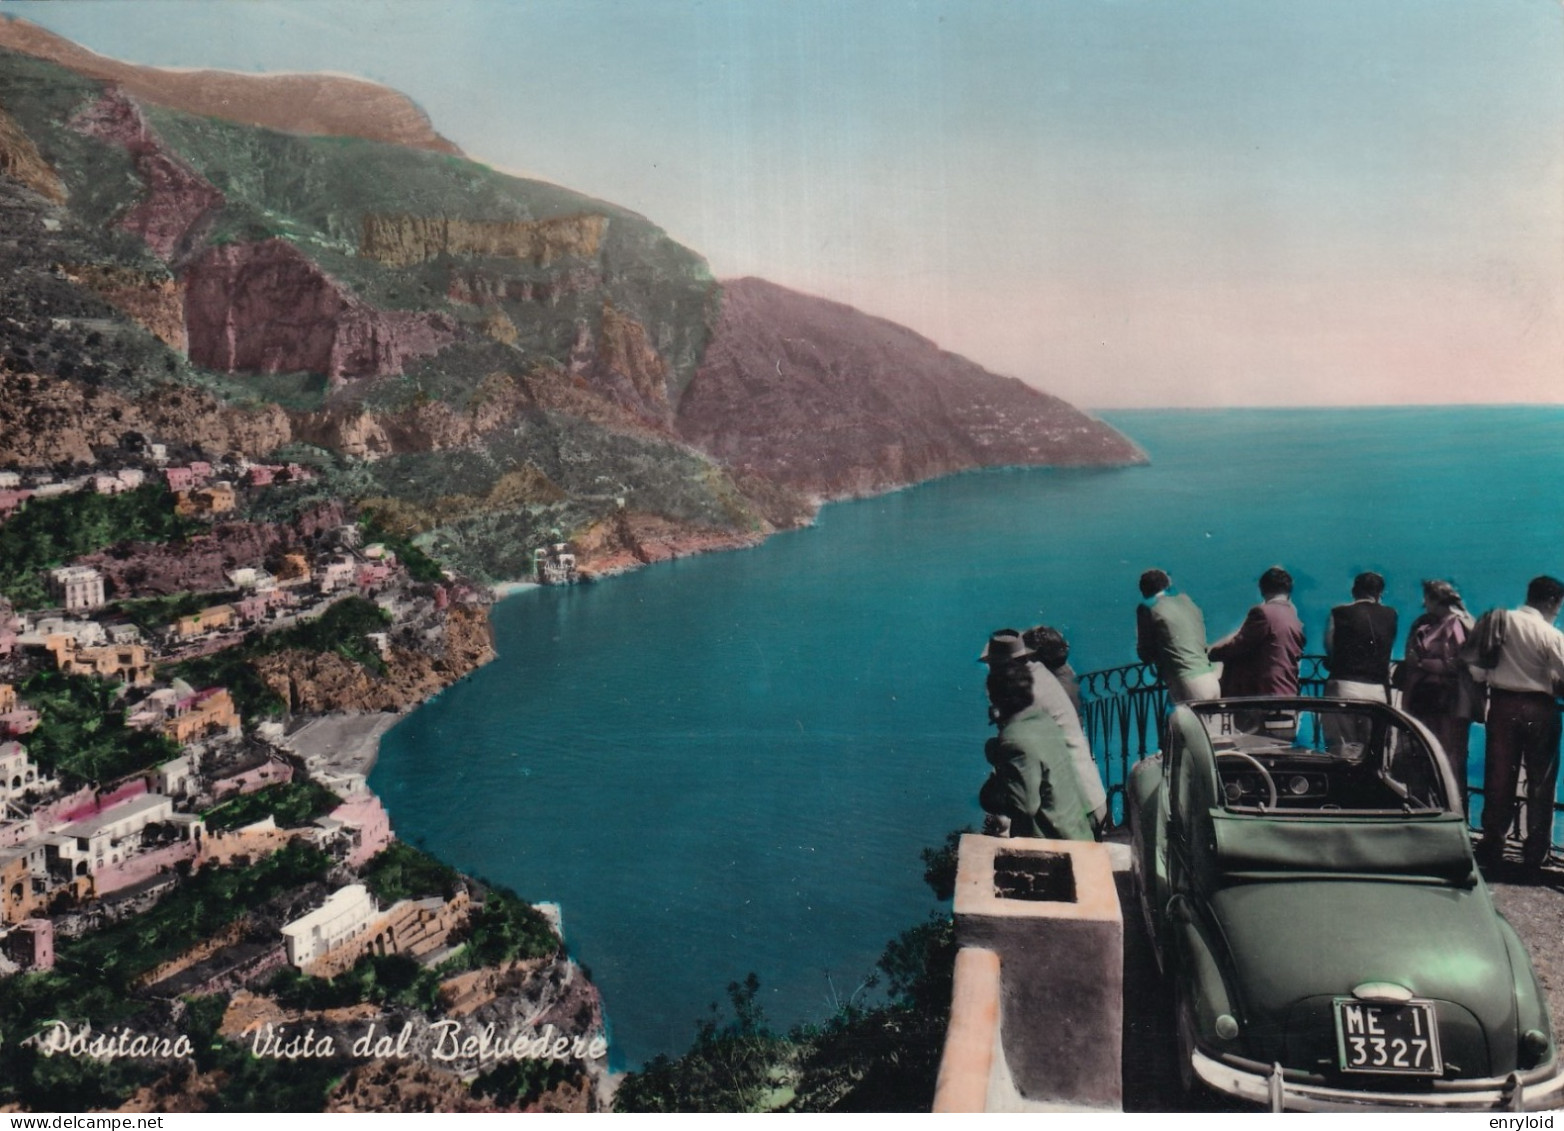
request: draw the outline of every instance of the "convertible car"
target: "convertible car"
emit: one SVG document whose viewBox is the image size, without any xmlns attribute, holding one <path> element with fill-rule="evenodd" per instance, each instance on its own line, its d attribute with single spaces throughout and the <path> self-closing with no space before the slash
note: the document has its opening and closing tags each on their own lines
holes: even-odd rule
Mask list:
<svg viewBox="0 0 1564 1131">
<path fill-rule="evenodd" d="M 1453 776 L 1435 739 L 1418 722 L 1385 705 L 1345 700 L 1298 698 L 1212 701 L 1179 706 L 1170 714 L 1164 752 L 1135 766 L 1126 789 L 1137 894 L 1174 1008 L 1181 1082 L 1190 1091 L 1208 1089 L 1276 1110 L 1444 1109 L 1453 1110 L 1537 1110 L 1560 1106 L 1564 1079 L 1546 1004 L 1527 954 L 1511 926 L 1498 914 L 1475 863 Z"/>
</svg>

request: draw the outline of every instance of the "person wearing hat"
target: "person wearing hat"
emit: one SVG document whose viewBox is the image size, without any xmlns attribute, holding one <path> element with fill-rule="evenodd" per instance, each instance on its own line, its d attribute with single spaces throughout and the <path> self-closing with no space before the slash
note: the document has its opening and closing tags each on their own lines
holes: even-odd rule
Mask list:
<svg viewBox="0 0 1564 1131">
<path fill-rule="evenodd" d="M 1221 689 L 1214 668 L 1207 655 L 1206 631 L 1201 611 L 1187 595 L 1172 593 L 1170 576 L 1162 569 L 1149 569 L 1140 576 L 1139 585 L 1143 600 L 1137 608 L 1137 654 L 1142 662 L 1154 666 L 1174 703 L 1219 698 Z"/>
<path fill-rule="evenodd" d="M 980 658 L 990 666 L 986 683 L 992 722 L 999 727 L 999 734 L 987 741 L 984 753 L 993 770 L 979 793 L 980 804 L 988 813 L 1008 820 L 1009 836 L 1081 840 L 1096 840 L 1091 803 L 1083 788 L 1063 729 L 1036 701 L 1033 657 L 1019 633 L 1009 629 L 993 634 Z"/>
</svg>

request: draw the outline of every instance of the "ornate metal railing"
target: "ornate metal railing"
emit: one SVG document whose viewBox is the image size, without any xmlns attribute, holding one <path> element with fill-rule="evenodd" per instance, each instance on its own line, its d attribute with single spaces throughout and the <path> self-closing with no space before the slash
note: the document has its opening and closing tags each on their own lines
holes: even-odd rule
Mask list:
<svg viewBox="0 0 1564 1131">
<path fill-rule="evenodd" d="M 1170 708 L 1166 689 L 1150 665 L 1137 664 L 1079 674 L 1083 727 L 1102 773 L 1109 800 L 1109 820 L 1114 827 L 1124 822 L 1124 785 L 1132 765 L 1161 749 L 1161 728 Z M 1300 665 L 1300 693 L 1309 696 L 1322 696 L 1327 675 L 1324 656 L 1303 656 Z M 1473 798 L 1482 797 L 1482 787 L 1476 784 L 1469 789 Z M 1555 803 L 1555 817 L 1564 813 L 1564 804 Z M 1517 822 L 1521 819 L 1523 805 L 1517 807 Z"/>
</svg>

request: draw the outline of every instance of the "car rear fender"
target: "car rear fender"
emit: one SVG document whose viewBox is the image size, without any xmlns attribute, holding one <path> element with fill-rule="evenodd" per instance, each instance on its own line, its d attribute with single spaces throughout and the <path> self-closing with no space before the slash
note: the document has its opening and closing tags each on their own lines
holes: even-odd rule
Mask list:
<svg viewBox="0 0 1564 1131">
<path fill-rule="evenodd" d="M 1527 951 L 1512 926 L 1500 915 L 1498 919 L 1500 933 L 1503 938 L 1513 977 L 1516 1011 L 1516 1033 L 1521 1036 L 1530 1030 L 1536 1030 L 1548 1037 L 1550 1051 L 1541 1059 L 1546 1060 L 1558 1054 L 1554 1044 L 1554 1031 L 1545 996 L 1542 991 Z M 1527 1057 L 1524 1050 L 1517 1050 L 1522 1067 L 1530 1067 L 1539 1061 Z"/>
<path fill-rule="evenodd" d="M 1176 895 L 1169 905 L 1169 930 L 1176 957 L 1175 967 L 1180 989 L 1185 993 L 1192 1009 L 1198 1043 L 1205 1048 L 1222 1051 L 1232 1051 L 1237 1047 L 1232 1040 L 1218 1037 L 1216 1027 L 1216 1019 L 1225 1014 L 1237 1019 L 1236 1003 L 1223 974 L 1216 947 L 1187 899 Z"/>
</svg>

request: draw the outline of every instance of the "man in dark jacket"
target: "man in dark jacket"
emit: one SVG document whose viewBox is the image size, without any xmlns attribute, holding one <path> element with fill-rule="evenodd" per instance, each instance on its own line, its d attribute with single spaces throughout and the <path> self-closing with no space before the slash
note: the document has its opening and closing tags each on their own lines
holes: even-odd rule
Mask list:
<svg viewBox="0 0 1564 1131">
<path fill-rule="evenodd" d="M 1225 664 L 1220 681 L 1223 696 L 1296 696 L 1299 691 L 1299 662 L 1305 644 L 1305 632 L 1290 597 L 1293 586 L 1292 578 L 1285 569 L 1278 566 L 1267 569 L 1258 581 L 1262 602 L 1252 607 L 1240 628 L 1208 649 L 1210 658 Z"/>
<path fill-rule="evenodd" d="M 1324 692 L 1330 697 L 1388 702 L 1390 657 L 1397 636 L 1398 616 L 1395 610 L 1380 603 L 1385 585 L 1382 575 L 1367 571 L 1353 579 L 1353 603 L 1333 607 L 1325 631 L 1326 668 L 1330 674 Z M 1334 747 L 1341 743 L 1352 743 L 1360 749 L 1367 743 L 1372 723 L 1369 719 L 1329 715 L 1323 719 L 1327 740 Z"/>
<path fill-rule="evenodd" d="M 1390 660 L 1397 634 L 1398 616 L 1395 610 L 1381 603 L 1385 582 L 1381 575 L 1371 572 L 1358 574 L 1352 585 L 1353 603 L 1332 608 L 1325 635 L 1326 665 L 1330 678 L 1325 689 L 1328 696 L 1387 702 Z"/>
</svg>

